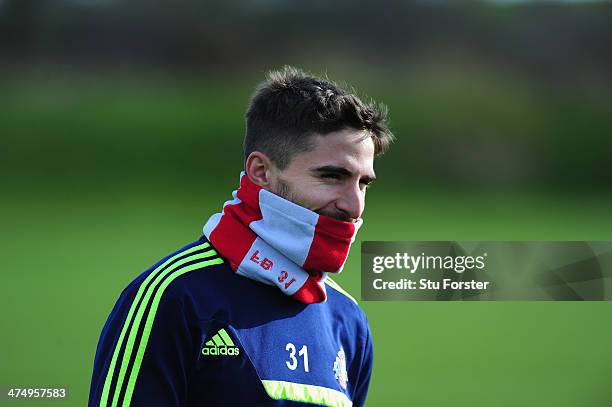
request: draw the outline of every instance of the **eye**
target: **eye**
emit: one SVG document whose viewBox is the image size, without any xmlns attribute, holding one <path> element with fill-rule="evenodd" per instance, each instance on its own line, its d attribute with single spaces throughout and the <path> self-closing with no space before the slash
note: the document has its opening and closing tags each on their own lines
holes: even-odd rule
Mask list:
<svg viewBox="0 0 612 407">
<path fill-rule="evenodd" d="M 340 180 L 341 179 L 340 175 L 333 173 L 325 173 L 321 175 L 321 178 L 328 179 L 336 180 Z"/>
</svg>

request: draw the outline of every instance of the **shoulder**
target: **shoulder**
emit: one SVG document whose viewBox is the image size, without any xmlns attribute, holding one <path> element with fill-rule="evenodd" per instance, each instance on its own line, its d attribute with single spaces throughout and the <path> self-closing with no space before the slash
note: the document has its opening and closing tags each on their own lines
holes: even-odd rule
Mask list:
<svg viewBox="0 0 612 407">
<path fill-rule="evenodd" d="M 351 301 L 358 307 L 358 303 L 356 299 L 352 296 L 345 290 L 335 281 L 330 277 L 328 275 L 327 277 L 324 281 L 327 286 L 332 288 L 332 289 Z"/>
<path fill-rule="evenodd" d="M 369 331 L 368 321 L 364 311 L 363 311 L 354 297 L 345 290 L 334 280 L 328 275 L 325 280 L 325 284 L 327 288 L 328 300 L 333 307 L 341 314 L 343 318 L 350 318 L 359 325 L 360 325 L 363 330 Z"/>
<path fill-rule="evenodd" d="M 216 288 L 223 284 L 222 279 L 232 274 L 227 272 L 228 264 L 204 237 L 194 242 L 190 243 L 166 256 L 154 264 L 134 279 L 124 290 L 121 297 L 137 300 L 143 297 L 155 299 L 165 302 L 171 299 L 181 302 L 186 302 L 194 298 L 209 298 L 214 301 L 213 295 L 220 296 Z"/>
<path fill-rule="evenodd" d="M 204 238 L 197 239 L 197 241 L 190 243 L 166 256 L 151 266 L 132 281 L 130 286 L 139 286 L 143 284 L 150 285 L 154 284 L 157 285 L 167 287 L 178 278 L 192 272 L 198 271 L 225 264 L 221 257 L 208 241 Z"/>
</svg>

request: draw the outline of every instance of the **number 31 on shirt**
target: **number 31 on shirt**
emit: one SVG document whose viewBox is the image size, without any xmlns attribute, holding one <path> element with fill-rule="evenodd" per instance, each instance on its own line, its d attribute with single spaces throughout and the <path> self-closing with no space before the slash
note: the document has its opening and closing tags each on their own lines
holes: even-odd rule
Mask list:
<svg viewBox="0 0 612 407">
<path fill-rule="evenodd" d="M 287 366 L 290 370 L 295 370 L 298 366 L 298 360 L 295 355 L 296 355 L 296 346 L 292 343 L 287 343 L 285 348 L 289 353 L 289 360 L 285 362 Z M 307 346 L 304 344 L 297 354 L 302 357 L 303 363 L 303 368 L 305 372 L 309 372 L 308 353 Z"/>
</svg>

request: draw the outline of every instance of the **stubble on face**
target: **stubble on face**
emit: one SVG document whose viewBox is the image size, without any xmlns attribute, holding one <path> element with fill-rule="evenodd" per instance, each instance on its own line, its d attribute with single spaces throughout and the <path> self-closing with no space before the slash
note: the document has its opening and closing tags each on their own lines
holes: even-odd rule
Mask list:
<svg viewBox="0 0 612 407">
<path fill-rule="evenodd" d="M 278 179 L 277 182 L 276 190 L 272 192 L 281 197 L 294 203 L 299 204 L 301 207 L 302 205 L 296 201 L 296 198 L 292 192 L 288 184 L 280 179 Z"/>
</svg>

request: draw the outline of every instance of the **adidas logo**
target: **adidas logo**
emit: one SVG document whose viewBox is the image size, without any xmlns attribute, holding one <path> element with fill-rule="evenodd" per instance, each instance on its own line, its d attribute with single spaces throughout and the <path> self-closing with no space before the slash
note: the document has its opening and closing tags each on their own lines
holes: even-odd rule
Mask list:
<svg viewBox="0 0 612 407">
<path fill-rule="evenodd" d="M 206 356 L 235 356 L 239 355 L 240 348 L 236 347 L 232 340 L 225 330 L 226 329 L 222 328 L 208 341 L 207 341 L 202 349 L 202 354 Z"/>
</svg>

